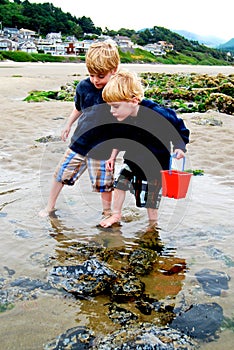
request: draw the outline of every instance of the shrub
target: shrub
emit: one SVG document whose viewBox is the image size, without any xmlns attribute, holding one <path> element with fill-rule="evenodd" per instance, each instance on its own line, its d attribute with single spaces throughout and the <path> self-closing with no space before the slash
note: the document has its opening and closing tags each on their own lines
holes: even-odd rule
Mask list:
<svg viewBox="0 0 234 350">
<path fill-rule="evenodd" d="M 4 59 L 7 59 L 12 60 L 18 62 L 31 62 L 36 61 L 35 58 L 31 57 L 33 56 L 25 52 L 19 51 L 2 51 L 1 53 Z"/>
<path fill-rule="evenodd" d="M 32 53 L 31 55 L 34 59 L 35 61 L 50 62 L 62 62 L 64 61 L 64 57 L 62 56 L 54 56 L 47 54 L 42 54 Z"/>
</svg>

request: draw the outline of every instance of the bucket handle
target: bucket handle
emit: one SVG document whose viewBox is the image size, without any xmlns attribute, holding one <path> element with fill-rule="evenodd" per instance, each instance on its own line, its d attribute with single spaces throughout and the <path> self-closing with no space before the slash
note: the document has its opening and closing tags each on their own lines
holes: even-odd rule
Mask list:
<svg viewBox="0 0 234 350">
<path fill-rule="evenodd" d="M 169 169 L 171 172 L 172 168 L 172 162 L 173 158 L 176 158 L 176 153 L 175 153 L 171 155 L 170 156 Z M 185 168 L 185 157 L 183 157 L 182 170 L 183 172 Z"/>
</svg>

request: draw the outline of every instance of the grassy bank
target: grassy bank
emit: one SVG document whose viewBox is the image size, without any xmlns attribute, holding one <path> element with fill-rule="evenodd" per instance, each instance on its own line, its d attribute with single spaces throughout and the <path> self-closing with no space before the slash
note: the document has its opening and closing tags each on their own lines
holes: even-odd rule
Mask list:
<svg viewBox="0 0 234 350">
<path fill-rule="evenodd" d="M 139 49 L 132 49 L 127 51 L 123 51 L 119 50 L 121 61 L 123 63 L 150 63 L 173 64 L 202 65 L 220 65 L 225 66 L 230 65 L 230 62 L 224 61 L 226 60 L 217 59 L 205 53 L 195 52 L 188 52 L 187 55 L 172 51 L 163 56 L 156 56 L 149 52 L 138 48 Z M 2 51 L 0 54 L 0 60 L 11 60 L 17 62 L 78 62 L 84 62 L 85 58 L 84 56 L 55 56 L 48 54 L 44 54 L 28 53 L 20 51 Z"/>
</svg>

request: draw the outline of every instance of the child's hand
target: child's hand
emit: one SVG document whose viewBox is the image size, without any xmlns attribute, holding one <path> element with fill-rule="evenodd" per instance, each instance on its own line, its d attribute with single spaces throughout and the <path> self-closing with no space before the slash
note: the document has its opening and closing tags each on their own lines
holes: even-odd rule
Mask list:
<svg viewBox="0 0 234 350">
<path fill-rule="evenodd" d="M 176 149 L 174 150 L 175 156 L 176 159 L 180 159 L 185 157 L 185 155 L 184 151 L 183 151 L 180 149 Z"/>
<path fill-rule="evenodd" d="M 119 150 L 117 149 L 112 149 L 111 155 L 110 157 L 106 162 L 106 170 L 114 172 L 114 167 L 116 158 L 119 152 Z"/>
<path fill-rule="evenodd" d="M 67 126 L 63 131 L 62 129 L 61 135 L 61 139 L 65 142 L 67 139 L 69 135 L 71 128 L 72 127 Z"/>
<path fill-rule="evenodd" d="M 115 159 L 111 158 L 107 160 L 106 163 L 106 170 L 114 172 L 112 171 L 114 171 Z"/>
</svg>

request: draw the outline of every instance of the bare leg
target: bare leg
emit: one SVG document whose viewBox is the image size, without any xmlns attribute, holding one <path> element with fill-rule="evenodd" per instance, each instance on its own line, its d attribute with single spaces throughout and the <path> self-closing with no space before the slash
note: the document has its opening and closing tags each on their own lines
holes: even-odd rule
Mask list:
<svg viewBox="0 0 234 350">
<path fill-rule="evenodd" d="M 102 205 L 103 211 L 103 215 L 106 217 L 111 215 L 111 209 L 112 195 L 112 191 L 108 192 L 103 192 L 101 193 Z"/>
<path fill-rule="evenodd" d="M 44 217 L 48 216 L 55 208 L 55 205 L 58 197 L 64 185 L 60 182 L 57 182 L 54 178 L 52 184 L 52 185 L 49 196 L 47 205 L 44 209 L 39 212 L 39 216 Z"/>
<path fill-rule="evenodd" d="M 158 209 L 151 208 L 147 208 L 148 218 L 149 222 L 149 226 L 152 227 L 156 225 L 157 224 L 158 216 Z"/>
<path fill-rule="evenodd" d="M 119 222 L 121 218 L 122 208 L 125 198 L 126 192 L 118 189 L 114 189 L 114 193 L 113 210 L 113 214 L 108 218 L 100 222 L 100 226 L 104 227 L 105 228 L 111 227 L 114 224 Z"/>
</svg>

